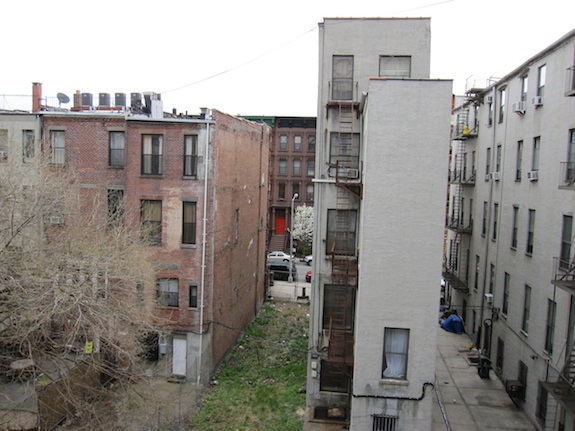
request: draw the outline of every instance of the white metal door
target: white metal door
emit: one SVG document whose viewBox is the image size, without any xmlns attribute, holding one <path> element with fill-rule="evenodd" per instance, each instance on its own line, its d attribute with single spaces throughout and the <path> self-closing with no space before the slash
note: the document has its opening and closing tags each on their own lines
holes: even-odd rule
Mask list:
<svg viewBox="0 0 575 431">
<path fill-rule="evenodd" d="M 187 344 L 186 339 L 182 338 L 173 338 L 173 347 L 172 370 L 172 374 L 186 376 L 186 358 Z"/>
</svg>

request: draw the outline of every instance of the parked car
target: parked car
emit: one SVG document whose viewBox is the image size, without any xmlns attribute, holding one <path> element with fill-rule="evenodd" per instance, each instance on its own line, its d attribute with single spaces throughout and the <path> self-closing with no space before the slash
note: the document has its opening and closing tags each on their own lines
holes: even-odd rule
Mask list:
<svg viewBox="0 0 575 431">
<path fill-rule="evenodd" d="M 313 261 L 313 256 L 311 255 L 309 255 L 304 257 L 304 262 L 309 266 L 311 266 Z"/>
<path fill-rule="evenodd" d="M 268 263 L 277 262 L 288 262 L 291 260 L 290 255 L 289 255 L 282 251 L 273 251 L 267 255 L 267 261 Z"/>
<path fill-rule="evenodd" d="M 305 278 L 306 282 L 310 283 L 311 281 L 312 274 L 312 270 L 308 270 L 305 276 Z"/>
<path fill-rule="evenodd" d="M 268 268 L 273 274 L 273 280 L 282 280 L 287 281 L 289 280 L 290 270 L 293 278 L 295 281 L 297 278 L 297 270 L 296 265 L 289 262 L 277 262 L 273 263 L 268 263 Z"/>
</svg>

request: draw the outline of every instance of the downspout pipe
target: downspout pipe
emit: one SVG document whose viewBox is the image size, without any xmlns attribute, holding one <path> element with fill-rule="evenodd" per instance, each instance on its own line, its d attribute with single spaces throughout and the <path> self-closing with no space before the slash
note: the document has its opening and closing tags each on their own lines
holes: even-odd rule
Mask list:
<svg viewBox="0 0 575 431">
<path fill-rule="evenodd" d="M 204 324 L 204 309 L 205 287 L 206 258 L 207 240 L 207 216 L 208 194 L 208 183 L 209 175 L 208 173 L 210 161 L 209 154 L 209 147 L 210 129 L 211 121 L 207 120 L 206 123 L 205 144 L 204 151 L 204 182 L 203 205 L 202 245 L 201 270 L 200 293 L 200 302 L 199 343 L 198 362 L 197 385 L 198 389 L 201 383 L 202 368 L 202 362 L 203 340 L 204 332 L 203 328 Z"/>
</svg>

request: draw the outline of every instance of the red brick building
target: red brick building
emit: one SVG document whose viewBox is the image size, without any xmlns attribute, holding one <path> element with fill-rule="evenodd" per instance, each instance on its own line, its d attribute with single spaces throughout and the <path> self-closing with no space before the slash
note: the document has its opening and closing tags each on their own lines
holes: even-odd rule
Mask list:
<svg viewBox="0 0 575 431">
<path fill-rule="evenodd" d="M 52 165 L 69 166 L 78 174 L 87 197 L 97 194 L 107 196 L 108 208 L 102 208 L 102 217 L 109 217 L 111 222 L 121 215 L 125 223 L 141 223 L 143 238 L 157 250 L 155 261 L 157 280 L 154 286 L 143 285 L 145 293 L 157 300 L 154 311 L 171 322 L 164 334 L 158 334 L 154 355 L 167 366 L 157 368 L 190 380 L 197 379 L 201 362 L 201 381 L 205 382 L 236 340 L 240 332 L 256 314 L 264 299 L 268 177 L 271 135 L 270 127 L 215 111 L 204 110 L 197 116 L 163 114 L 159 97 L 153 94 L 146 95 L 145 104 L 137 105 L 132 97 L 132 109 L 119 106 L 90 107 L 77 93 L 72 111 L 40 111 L 44 153 L 50 155 Z"/>
</svg>

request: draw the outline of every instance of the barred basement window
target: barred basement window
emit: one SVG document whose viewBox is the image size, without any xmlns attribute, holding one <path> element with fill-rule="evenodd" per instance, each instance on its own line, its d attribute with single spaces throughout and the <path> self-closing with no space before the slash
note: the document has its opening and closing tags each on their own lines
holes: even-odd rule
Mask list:
<svg viewBox="0 0 575 431">
<path fill-rule="evenodd" d="M 373 415 L 373 424 L 372 431 L 397 431 L 397 417 L 393 416 L 383 415 Z"/>
</svg>

